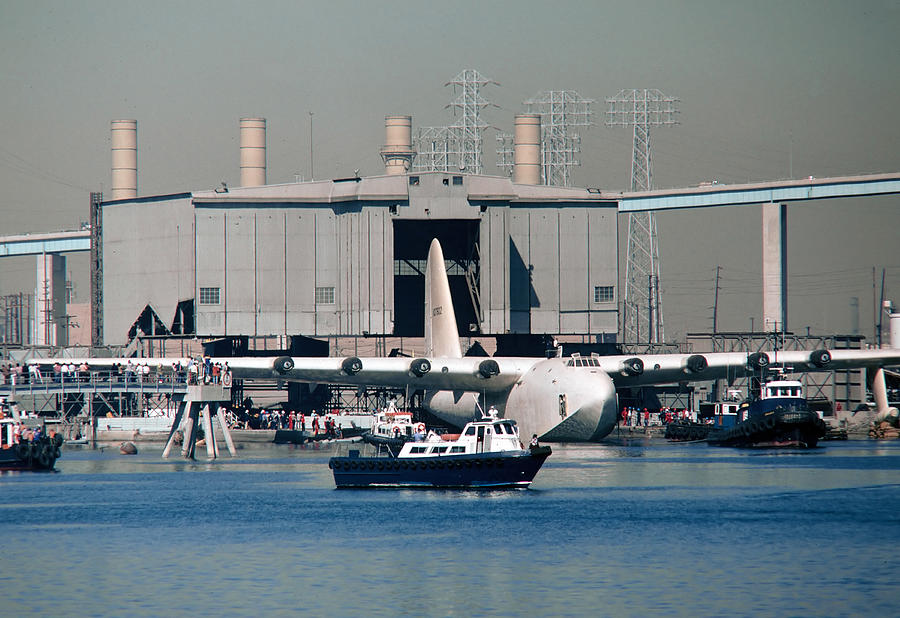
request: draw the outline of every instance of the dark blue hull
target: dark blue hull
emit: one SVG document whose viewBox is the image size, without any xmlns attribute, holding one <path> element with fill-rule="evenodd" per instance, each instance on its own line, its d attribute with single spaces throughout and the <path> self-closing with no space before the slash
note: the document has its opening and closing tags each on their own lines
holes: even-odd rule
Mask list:
<svg viewBox="0 0 900 618">
<path fill-rule="evenodd" d="M 364 457 L 332 457 L 328 465 L 333 471 L 335 483 L 338 488 L 404 487 L 409 488 L 476 488 L 480 489 L 526 487 L 530 484 L 545 460 L 551 453 L 550 447 L 537 447 L 527 451 L 498 452 L 475 454 L 414 458 Z"/>
<path fill-rule="evenodd" d="M 814 448 L 827 432 L 827 426 L 815 412 L 809 410 L 777 408 L 762 415 L 752 416 L 746 420 L 730 428 L 711 433 L 707 439 L 709 444 L 717 446 L 752 447 L 791 447 Z"/>
<path fill-rule="evenodd" d="M 52 439 L 45 438 L 38 442 L 22 443 L 14 445 L 9 448 L 0 449 L 0 470 L 17 470 L 46 471 L 54 469 L 55 461 L 60 455 L 61 438 Z"/>
</svg>

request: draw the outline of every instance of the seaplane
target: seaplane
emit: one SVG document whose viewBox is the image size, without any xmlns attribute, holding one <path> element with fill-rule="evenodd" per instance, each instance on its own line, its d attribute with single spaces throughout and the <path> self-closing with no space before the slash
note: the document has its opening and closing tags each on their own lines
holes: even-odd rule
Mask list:
<svg viewBox="0 0 900 618">
<path fill-rule="evenodd" d="M 792 366 L 796 372 L 869 367 L 876 368 L 900 364 L 900 348 L 853 350 L 826 349 L 746 353 L 656 354 L 599 356 L 505 357 L 464 357 L 462 352 L 442 249 L 436 238 L 430 245 L 426 268 L 425 301 L 425 355 L 419 358 L 397 357 L 242 357 L 212 358 L 211 362 L 227 363 L 234 378 L 290 381 L 371 387 L 384 386 L 422 390 L 425 409 L 445 423 L 460 428 L 477 417 L 478 401 L 483 410 L 494 405 L 500 417 L 515 420 L 523 436 L 537 435 L 542 442 L 599 442 L 614 430 L 618 416 L 617 388 L 704 381 L 756 374 L 770 365 Z M 141 363 L 170 365 L 179 359 L 152 359 L 140 359 Z M 123 359 L 84 359 L 93 366 Z"/>
</svg>

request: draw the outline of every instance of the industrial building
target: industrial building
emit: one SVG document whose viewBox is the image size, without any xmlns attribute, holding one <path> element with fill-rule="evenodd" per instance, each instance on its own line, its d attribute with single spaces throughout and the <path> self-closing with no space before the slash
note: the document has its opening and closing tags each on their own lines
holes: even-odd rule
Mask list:
<svg viewBox="0 0 900 618">
<path fill-rule="evenodd" d="M 136 122 L 113 122 L 113 200 L 95 199 L 92 215 L 95 326 L 98 343 L 121 346 L 138 335 L 254 336 L 419 336 L 423 335 L 424 263 L 431 238 L 438 238 L 443 246 L 461 335 L 541 334 L 586 336 L 592 342 L 614 342 L 618 328 L 618 261 L 617 202 L 593 190 L 540 185 L 540 115 L 517 115 L 513 178 L 459 173 L 410 171 L 413 157 L 410 116 L 386 117 L 385 176 L 266 185 L 265 119 L 241 119 L 241 187 L 157 196 L 137 196 Z"/>
</svg>

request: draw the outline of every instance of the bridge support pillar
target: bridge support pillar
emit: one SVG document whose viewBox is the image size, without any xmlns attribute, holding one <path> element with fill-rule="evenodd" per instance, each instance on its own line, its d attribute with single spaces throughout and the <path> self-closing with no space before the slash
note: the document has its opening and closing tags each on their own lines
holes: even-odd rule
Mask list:
<svg viewBox="0 0 900 618">
<path fill-rule="evenodd" d="M 44 253 L 36 255 L 35 320 L 35 335 L 32 340 L 38 345 L 55 346 L 68 346 L 67 338 L 68 328 L 66 313 L 66 258 L 58 253 Z"/>
<path fill-rule="evenodd" d="M 786 204 L 767 203 L 762 205 L 762 258 L 764 330 L 787 331 L 787 213 Z"/>
</svg>

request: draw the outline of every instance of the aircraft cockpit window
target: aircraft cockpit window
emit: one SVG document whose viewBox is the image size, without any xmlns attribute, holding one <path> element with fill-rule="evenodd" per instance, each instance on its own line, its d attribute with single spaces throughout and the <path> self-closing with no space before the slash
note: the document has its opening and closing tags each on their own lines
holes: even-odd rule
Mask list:
<svg viewBox="0 0 900 618">
<path fill-rule="evenodd" d="M 572 359 L 570 358 L 567 363 L 566 366 L 569 367 L 573 367 L 574 365 L 574 359 Z"/>
</svg>

